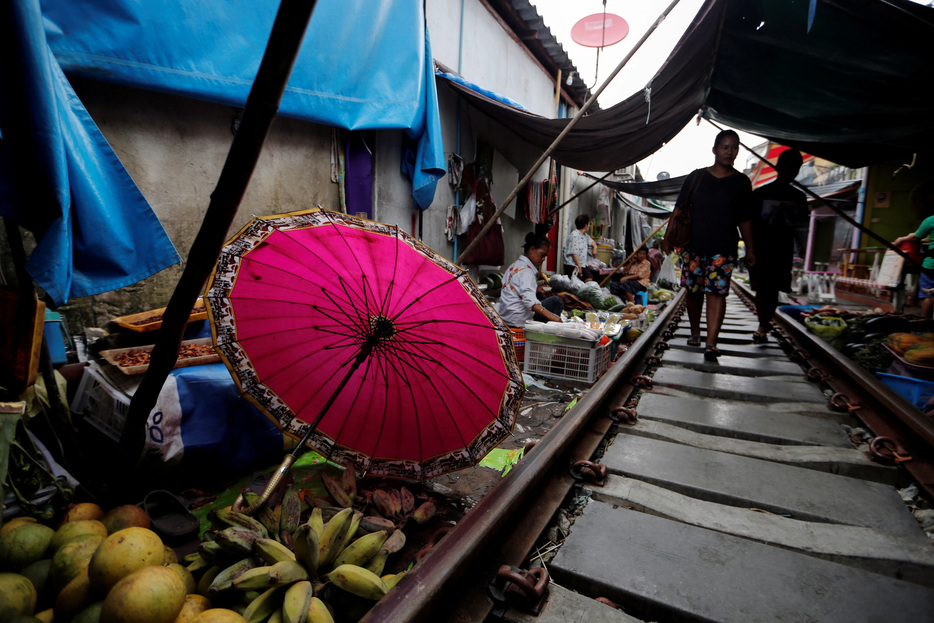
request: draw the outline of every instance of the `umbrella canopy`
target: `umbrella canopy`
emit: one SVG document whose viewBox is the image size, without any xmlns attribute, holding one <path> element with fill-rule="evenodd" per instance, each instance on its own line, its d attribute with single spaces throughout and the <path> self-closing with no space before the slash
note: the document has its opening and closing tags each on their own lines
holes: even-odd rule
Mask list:
<svg viewBox="0 0 934 623">
<path fill-rule="evenodd" d="M 206 300 L 216 347 L 244 395 L 268 415 L 286 433 L 300 439 L 310 432 L 308 444 L 338 462 L 352 461 L 360 473 L 421 480 L 475 464 L 511 432 L 524 388 L 509 329 L 463 270 L 396 227 L 319 209 L 254 219 L 224 246 L 209 284 Z"/>
</svg>

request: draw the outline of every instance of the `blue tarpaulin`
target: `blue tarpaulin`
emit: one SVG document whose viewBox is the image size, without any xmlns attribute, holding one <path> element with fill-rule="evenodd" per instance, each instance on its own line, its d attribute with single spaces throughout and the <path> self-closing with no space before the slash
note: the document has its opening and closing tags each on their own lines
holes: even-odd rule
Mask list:
<svg viewBox="0 0 934 623">
<path fill-rule="evenodd" d="M 412 181 L 416 202 L 422 210 L 430 205 L 436 181 L 446 173 L 433 65 L 422 0 L 318 0 L 278 113 L 284 116 L 347 129 L 404 129 L 418 144 Z M 275 0 L 177 0 L 168 3 L 127 0 L 97 0 L 89 3 L 70 0 L 42 0 L 43 16 L 57 27 L 48 34 L 51 48 L 67 74 L 164 92 L 243 108 L 259 67 L 278 7 Z"/>
<path fill-rule="evenodd" d="M 264 52 L 279 3 L 272 0 L 178 0 L 168 3 L 127 0 L 18 0 L 0 8 L 0 215 L 8 216 L 37 234 L 39 245 L 30 256 L 28 270 L 57 303 L 129 285 L 179 260 L 160 223 L 67 83 L 66 75 L 157 91 L 243 108 Z M 434 72 L 421 0 L 319 0 L 278 113 L 284 116 L 349 129 L 402 129 L 417 143 L 411 169 L 414 203 L 423 210 L 430 205 L 437 180 L 446 173 Z"/>
<path fill-rule="evenodd" d="M 4 4 L 0 12 L 0 135 L 0 214 L 34 232 L 38 241 L 25 268 L 58 306 L 74 298 L 116 289 L 137 282 L 181 260 L 153 211 L 76 96 L 49 50 L 37 0 L 23 0 Z"/>
</svg>

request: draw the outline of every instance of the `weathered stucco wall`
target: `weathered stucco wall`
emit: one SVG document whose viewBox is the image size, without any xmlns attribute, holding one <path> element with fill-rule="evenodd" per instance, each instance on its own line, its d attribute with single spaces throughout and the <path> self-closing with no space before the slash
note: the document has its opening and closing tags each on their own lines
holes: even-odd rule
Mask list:
<svg viewBox="0 0 934 623">
<path fill-rule="evenodd" d="M 73 84 L 77 94 L 152 207 L 182 257 L 186 257 L 200 227 L 232 142 L 231 126 L 237 112 L 229 107 L 108 84 L 74 80 Z M 235 233 L 254 215 L 272 214 L 321 206 L 332 209 L 338 208 L 337 186 L 330 182 L 330 158 L 331 128 L 279 117 L 273 124 L 230 233 Z M 113 317 L 166 305 L 182 271 L 181 263 L 132 286 L 110 293 L 77 299 L 62 308 L 70 328 L 74 334 L 86 326 L 102 326 Z"/>
</svg>

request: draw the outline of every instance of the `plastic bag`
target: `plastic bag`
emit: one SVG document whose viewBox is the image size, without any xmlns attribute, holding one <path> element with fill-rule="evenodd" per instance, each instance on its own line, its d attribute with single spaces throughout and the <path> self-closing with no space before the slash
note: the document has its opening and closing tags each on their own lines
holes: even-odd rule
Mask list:
<svg viewBox="0 0 934 623">
<path fill-rule="evenodd" d="M 568 276 L 561 274 L 555 274 L 549 278 L 549 284 L 555 294 L 568 291 L 571 284 L 571 280 Z"/>
<path fill-rule="evenodd" d="M 676 280 L 675 263 L 675 254 L 672 253 L 667 255 L 660 268 L 656 281 L 660 284 L 663 280 L 673 284 Z"/>
<path fill-rule="evenodd" d="M 846 335 L 848 331 L 848 326 L 845 320 L 834 316 L 814 315 L 805 319 L 804 323 L 810 331 L 832 346 L 839 349 L 846 343 Z"/>
<path fill-rule="evenodd" d="M 573 274 L 570 278 L 568 286 L 566 290 L 572 294 L 579 296 L 581 292 L 585 291 L 586 286 L 585 282 Z"/>
<path fill-rule="evenodd" d="M 472 224 L 476 217 L 477 203 L 475 195 L 471 194 L 467 199 L 459 211 L 459 219 L 456 225 L 456 234 L 461 235 L 466 234 L 470 225 Z"/>
</svg>

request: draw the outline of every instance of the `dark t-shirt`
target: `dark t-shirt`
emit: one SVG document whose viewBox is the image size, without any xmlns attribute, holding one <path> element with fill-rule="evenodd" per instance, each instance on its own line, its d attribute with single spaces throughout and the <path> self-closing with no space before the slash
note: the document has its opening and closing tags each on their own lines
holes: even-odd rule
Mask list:
<svg viewBox="0 0 934 623">
<path fill-rule="evenodd" d="M 773 259 L 783 265 L 790 262 L 794 249 L 794 233 L 797 227 L 806 222 L 808 217 L 807 200 L 803 192 L 786 183 L 773 182 L 754 191 L 752 196 L 754 205 L 753 230 L 756 251 L 759 261 L 769 262 Z"/>
<path fill-rule="evenodd" d="M 708 256 L 717 255 L 736 256 L 739 237 L 737 230 L 739 224 L 752 219 L 752 192 L 750 179 L 738 171 L 723 178 L 717 178 L 705 169 L 698 169 L 688 176 L 681 189 L 678 200 L 679 205 L 684 201 L 697 175 L 701 176 L 691 198 L 691 238 L 687 249 L 694 254 Z"/>
</svg>

